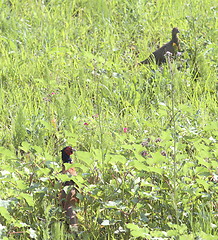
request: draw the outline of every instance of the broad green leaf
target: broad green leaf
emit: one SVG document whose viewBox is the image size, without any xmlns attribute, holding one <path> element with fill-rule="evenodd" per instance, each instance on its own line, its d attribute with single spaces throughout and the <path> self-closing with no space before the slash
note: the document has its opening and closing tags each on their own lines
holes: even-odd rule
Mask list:
<svg viewBox="0 0 218 240">
<path fill-rule="evenodd" d="M 178 231 L 176 230 L 168 230 L 167 232 L 167 236 L 170 237 L 174 237 L 178 236 Z"/>
<path fill-rule="evenodd" d="M 154 152 L 156 153 L 152 153 L 152 158 L 150 162 L 154 164 L 162 164 L 167 161 L 167 160 L 166 156 L 161 155 L 161 153 L 159 152 Z"/>
<path fill-rule="evenodd" d="M 25 152 L 28 152 L 31 148 L 31 144 L 25 141 L 23 143 L 22 141 L 22 146 L 19 148 L 21 149 Z"/>
<path fill-rule="evenodd" d="M 210 168 L 211 164 L 205 160 L 200 157 L 196 157 L 197 161 L 198 159 L 198 164 L 201 165 L 205 166 L 206 168 Z"/>
<path fill-rule="evenodd" d="M 120 155 L 111 155 L 109 162 L 109 163 L 113 164 L 118 163 L 125 164 L 126 162 L 126 158 L 124 156 Z"/>
<path fill-rule="evenodd" d="M 141 171 L 142 170 L 147 171 L 148 166 L 141 162 L 134 160 L 136 161 L 131 162 L 131 165 L 135 167 L 137 170 Z"/>
<path fill-rule="evenodd" d="M 76 176 L 70 176 L 66 174 L 59 174 L 55 177 L 62 182 L 73 180 L 73 178 Z"/>
<path fill-rule="evenodd" d="M 31 147 L 39 154 L 42 154 L 43 152 L 43 151 L 42 147 L 34 145 L 34 146 Z"/>
<path fill-rule="evenodd" d="M 15 153 L 10 150 L 3 147 L 0 147 L 0 154 L 2 154 L 2 155 L 7 157 L 11 159 L 17 159 L 16 155 L 14 154 Z"/>
<path fill-rule="evenodd" d="M 203 167 L 199 166 L 201 167 L 196 167 L 196 173 L 199 174 L 204 173 L 208 173 L 209 170 L 205 167 Z"/>
<path fill-rule="evenodd" d="M 78 163 L 73 163 L 73 167 L 77 170 L 78 168 L 82 170 L 84 172 L 88 172 L 89 170 L 90 169 L 82 164 Z M 72 165 L 71 166 L 72 168 Z"/>
<path fill-rule="evenodd" d="M 148 161 L 148 160 L 144 158 L 141 154 L 141 153 L 143 150 L 142 148 L 141 151 L 135 151 L 134 154 L 137 160 L 141 162 L 144 162 Z"/>
<path fill-rule="evenodd" d="M 44 120 L 39 121 L 42 123 L 40 124 L 43 124 L 46 130 L 47 130 L 51 131 L 52 129 L 52 125 L 48 122 Z"/>
<path fill-rule="evenodd" d="M 70 169 L 70 168 L 74 167 L 74 164 L 68 163 L 64 163 L 65 169 L 66 170 Z"/>
<path fill-rule="evenodd" d="M 162 140 L 162 142 L 164 142 L 172 140 L 171 131 L 169 130 L 165 131 L 163 131 L 160 136 L 160 137 Z"/>
<path fill-rule="evenodd" d="M 128 223 L 127 225 L 126 223 L 126 227 L 130 229 L 131 230 L 139 230 L 140 228 L 136 225 L 132 223 Z"/>
<path fill-rule="evenodd" d="M 179 240 L 195 240 L 196 239 L 194 235 L 195 234 L 183 234 L 185 235 L 179 236 Z"/>
<path fill-rule="evenodd" d="M 0 213 L 2 216 L 8 223 L 15 222 L 15 220 L 10 214 L 6 208 L 1 206 L 0 209 Z"/>
<path fill-rule="evenodd" d="M 137 237 L 141 237 L 145 239 L 151 239 L 151 236 L 147 233 L 148 232 L 143 229 L 138 229 L 140 230 L 135 230 L 131 231 L 131 235 L 134 237 L 139 238 Z"/>
<path fill-rule="evenodd" d="M 157 231 L 153 231 L 150 233 L 153 237 L 160 238 L 160 239 L 167 236 L 167 232 L 163 231 L 159 231 L 155 230 Z"/>
<path fill-rule="evenodd" d="M 121 145 L 121 148 L 129 150 L 133 150 L 133 146 L 131 145 L 127 145 L 129 144 L 125 145 Z"/>
<path fill-rule="evenodd" d="M 187 226 L 185 224 L 177 225 L 179 224 L 174 224 L 170 222 L 168 222 L 168 226 L 173 229 L 177 230 L 177 234 L 178 233 L 182 234 L 187 232 Z"/>
<path fill-rule="evenodd" d="M 51 170 L 51 169 L 44 167 L 46 168 L 41 168 L 36 171 L 38 177 L 45 176 L 50 176 Z"/>
<path fill-rule="evenodd" d="M 27 183 L 25 181 L 21 180 L 16 180 L 16 186 L 18 189 L 23 190 L 27 188 Z"/>
<path fill-rule="evenodd" d="M 126 227 L 130 229 L 131 233 L 132 236 L 135 237 L 147 237 L 145 238 L 150 239 L 150 235 L 147 233 L 149 233 L 148 229 L 144 228 L 141 228 L 134 224 L 130 223 L 126 224 Z"/>
<path fill-rule="evenodd" d="M 154 172 L 159 174 L 162 175 L 163 173 L 163 169 L 162 169 L 158 167 L 154 167 L 148 166 L 150 167 L 147 167 L 146 171 L 150 172 Z"/>
<path fill-rule="evenodd" d="M 21 198 L 25 199 L 29 206 L 34 206 L 34 203 L 33 196 L 32 196 L 29 194 L 24 193 L 20 193 L 19 197 L 23 197 Z"/>
<path fill-rule="evenodd" d="M 202 231 L 198 233 L 197 233 L 200 238 L 204 240 L 204 239 L 207 240 L 217 240 L 217 235 L 213 235 L 206 233 Z"/>
<path fill-rule="evenodd" d="M 207 181 L 200 179 L 196 179 L 196 181 L 198 184 L 203 186 L 206 191 L 208 191 L 210 186 L 211 185 L 207 183 Z"/>
<path fill-rule="evenodd" d="M 79 161 L 85 162 L 83 163 L 86 164 L 89 166 L 91 166 L 91 165 L 93 162 L 92 158 L 92 154 L 89 152 L 81 151 L 77 151 L 76 153 L 76 157 L 80 160 Z"/>
</svg>

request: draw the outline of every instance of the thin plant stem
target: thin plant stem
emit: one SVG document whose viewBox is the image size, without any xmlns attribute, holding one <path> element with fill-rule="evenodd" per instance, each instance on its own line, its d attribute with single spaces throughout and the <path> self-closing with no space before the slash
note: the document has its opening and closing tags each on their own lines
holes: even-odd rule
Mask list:
<svg viewBox="0 0 218 240">
<path fill-rule="evenodd" d="M 178 178 L 177 171 L 177 145 L 176 126 L 176 119 L 177 118 L 173 117 L 171 122 L 171 126 L 173 141 L 173 152 L 172 156 L 173 162 L 173 205 L 175 210 L 176 216 L 176 222 L 178 225 L 178 219 L 179 221 L 177 202 L 178 204 L 177 185 L 177 176 Z M 175 99 L 176 95 L 175 82 L 175 77 L 173 67 L 171 61 L 170 56 L 166 54 L 167 61 L 169 69 L 171 81 L 171 112 L 172 116 L 175 116 Z"/>
</svg>

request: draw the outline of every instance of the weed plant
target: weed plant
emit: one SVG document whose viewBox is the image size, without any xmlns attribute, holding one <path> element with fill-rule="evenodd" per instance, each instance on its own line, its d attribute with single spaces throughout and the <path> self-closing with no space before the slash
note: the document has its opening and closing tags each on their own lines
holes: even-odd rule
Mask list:
<svg viewBox="0 0 218 240">
<path fill-rule="evenodd" d="M 217 58 L 218 54 L 217 39 L 217 2 L 213 0 L 180 1 L 152 0 L 141 1 L 97 0 L 92 1 L 82 0 L 1 0 L 0 5 L 0 136 L 1 143 L 0 152 L 1 163 L 0 172 L 0 239 L 6 240 L 23 239 L 63 240 L 68 239 L 183 239 L 197 240 L 218 239 L 218 204 L 217 200 L 218 164 L 218 105 Z M 66 144 L 78 148 L 74 160 L 78 175 L 74 180 L 80 187 L 80 204 L 78 208 L 79 228 L 76 236 L 68 228 L 58 203 L 58 195 L 61 185 L 60 171 L 61 167 L 60 151 Z M 159 46 L 169 41 L 172 27 L 178 27 L 180 31 L 181 47 L 184 51 L 181 56 L 159 67 L 154 64 L 142 66 L 135 65 L 144 59 Z"/>
</svg>

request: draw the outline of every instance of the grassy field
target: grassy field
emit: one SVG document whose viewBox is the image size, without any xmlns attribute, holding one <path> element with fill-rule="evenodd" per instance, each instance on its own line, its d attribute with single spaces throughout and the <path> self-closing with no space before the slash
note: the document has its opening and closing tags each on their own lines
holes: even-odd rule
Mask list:
<svg viewBox="0 0 218 240">
<path fill-rule="evenodd" d="M 157 0 L 92 0 L 0 0 L 0 138 L 1 142 L 0 153 L 1 162 L 0 173 L 0 239 L 6 240 L 21 239 L 63 240 L 78 239 L 68 229 L 58 203 L 57 197 L 61 184 L 56 180 L 61 167 L 60 151 L 64 146 L 71 145 L 77 149 L 74 159 L 78 174 L 75 180 L 81 189 L 80 202 L 78 209 L 79 226 L 78 235 L 81 239 L 148 239 L 203 240 L 218 239 L 218 103 L 217 58 L 218 54 L 217 39 L 217 0 L 177 0 L 171 1 Z M 135 66 L 160 46 L 170 40 L 172 27 L 179 27 L 180 33 L 182 55 L 172 62 L 159 67 L 155 65 Z"/>
</svg>

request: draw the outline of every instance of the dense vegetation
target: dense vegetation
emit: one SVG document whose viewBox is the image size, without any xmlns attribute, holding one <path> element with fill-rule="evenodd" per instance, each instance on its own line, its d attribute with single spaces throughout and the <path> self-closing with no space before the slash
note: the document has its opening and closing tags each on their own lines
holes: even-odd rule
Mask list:
<svg viewBox="0 0 218 240">
<path fill-rule="evenodd" d="M 68 229 L 60 209 L 57 196 L 59 191 L 61 178 L 58 174 L 61 168 L 60 151 L 65 145 L 71 145 L 77 149 L 74 159 L 78 174 L 75 180 L 81 188 L 80 203 L 78 209 L 79 225 L 78 236 L 82 239 L 217 239 L 218 233 L 218 185 L 218 132 L 217 123 L 218 117 L 217 46 L 217 4 L 215 0 L 176 0 L 172 1 L 162 0 L 93 0 L 1 0 L 0 5 L 0 123 L 1 157 L 0 180 L 0 239 L 48 239 L 57 240 L 74 239 L 74 234 Z M 184 51 L 176 60 L 160 67 L 154 65 L 136 66 L 136 63 L 144 59 L 159 46 L 170 40 L 172 27 L 178 27 L 180 31 L 181 47 Z"/>
</svg>

